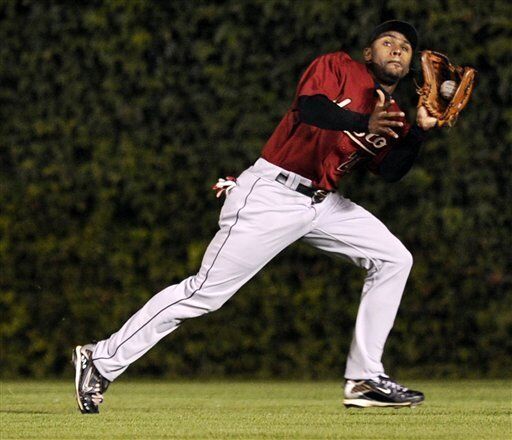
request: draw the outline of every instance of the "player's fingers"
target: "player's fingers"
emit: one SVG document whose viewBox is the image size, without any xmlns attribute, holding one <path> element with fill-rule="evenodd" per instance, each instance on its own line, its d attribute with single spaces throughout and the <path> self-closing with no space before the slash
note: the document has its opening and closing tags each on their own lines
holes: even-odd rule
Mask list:
<svg viewBox="0 0 512 440">
<path fill-rule="evenodd" d="M 375 134 L 377 134 L 386 135 L 394 138 L 398 138 L 398 134 L 395 131 L 388 127 L 386 127 L 382 126 L 375 130 Z"/>
<path fill-rule="evenodd" d="M 403 127 L 403 122 L 394 120 L 383 120 L 382 122 L 381 120 L 381 125 L 385 127 Z"/>
<path fill-rule="evenodd" d="M 379 115 L 383 118 L 389 119 L 396 118 L 404 117 L 406 115 L 402 112 L 381 112 Z"/>
<path fill-rule="evenodd" d="M 389 128 L 384 129 L 386 130 L 386 134 L 387 134 L 392 137 L 397 138 L 399 137 L 397 133 L 391 129 Z"/>
<path fill-rule="evenodd" d="M 395 102 L 394 99 L 391 98 L 390 100 L 386 100 L 384 104 L 384 105 L 383 109 L 387 111 L 388 108 Z"/>
<path fill-rule="evenodd" d="M 378 107 L 384 107 L 386 100 L 383 90 L 377 89 L 376 90 L 378 96 L 378 100 L 376 105 L 376 109 Z"/>
</svg>

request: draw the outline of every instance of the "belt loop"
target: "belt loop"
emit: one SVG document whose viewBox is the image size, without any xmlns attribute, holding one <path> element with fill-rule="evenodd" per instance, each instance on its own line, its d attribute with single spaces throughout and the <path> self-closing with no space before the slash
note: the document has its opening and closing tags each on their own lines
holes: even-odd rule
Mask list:
<svg viewBox="0 0 512 440">
<path fill-rule="evenodd" d="M 297 175 L 294 173 L 290 173 L 287 183 L 290 189 L 295 190 L 297 187 Z"/>
<path fill-rule="evenodd" d="M 286 186 L 291 189 L 295 189 L 295 185 L 294 187 L 296 177 L 294 173 L 288 172 L 287 175 L 287 179 L 285 185 Z"/>
</svg>

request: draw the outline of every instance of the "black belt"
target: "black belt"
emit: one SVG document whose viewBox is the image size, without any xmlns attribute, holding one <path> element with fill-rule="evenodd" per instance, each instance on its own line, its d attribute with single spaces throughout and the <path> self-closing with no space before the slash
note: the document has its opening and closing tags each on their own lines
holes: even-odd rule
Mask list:
<svg viewBox="0 0 512 440">
<path fill-rule="evenodd" d="M 311 198 L 314 203 L 320 203 L 326 198 L 329 193 L 329 191 L 319 189 L 312 187 L 307 186 L 299 183 L 295 190 L 296 191 Z M 275 179 L 278 183 L 286 184 L 288 177 L 285 173 L 280 173 Z"/>
</svg>

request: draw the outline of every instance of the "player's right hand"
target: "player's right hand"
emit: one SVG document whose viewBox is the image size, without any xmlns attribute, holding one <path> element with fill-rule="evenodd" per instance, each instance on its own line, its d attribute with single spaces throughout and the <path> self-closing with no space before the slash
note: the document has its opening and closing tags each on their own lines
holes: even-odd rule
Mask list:
<svg viewBox="0 0 512 440">
<path fill-rule="evenodd" d="M 401 112 L 386 112 L 390 105 L 394 103 L 393 99 L 387 101 L 385 95 L 381 89 L 377 89 L 378 99 L 377 103 L 370 117 L 368 127 L 370 133 L 376 134 L 387 135 L 396 138 L 400 137 L 398 135 L 391 127 L 402 127 L 404 123 L 396 119 L 405 117 L 405 114 Z"/>
<path fill-rule="evenodd" d="M 438 126 L 438 119 L 434 117 L 430 116 L 427 110 L 424 106 L 420 106 L 417 111 L 417 118 L 416 120 L 418 125 L 422 130 L 426 131 Z"/>
</svg>

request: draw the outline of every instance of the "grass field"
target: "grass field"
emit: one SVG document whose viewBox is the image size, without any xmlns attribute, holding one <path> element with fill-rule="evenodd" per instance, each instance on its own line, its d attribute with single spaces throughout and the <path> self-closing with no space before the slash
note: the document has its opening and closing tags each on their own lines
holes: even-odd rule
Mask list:
<svg viewBox="0 0 512 440">
<path fill-rule="evenodd" d="M 290 439 L 494 439 L 512 439 L 512 381 L 427 381 L 406 383 L 413 388 L 421 389 L 426 395 L 426 404 L 412 409 L 345 409 L 341 403 L 341 386 L 335 382 L 134 382 L 120 380 L 109 389 L 99 415 L 83 415 L 78 412 L 74 400 L 72 382 L 0 382 L 1 439 Z"/>
</svg>

